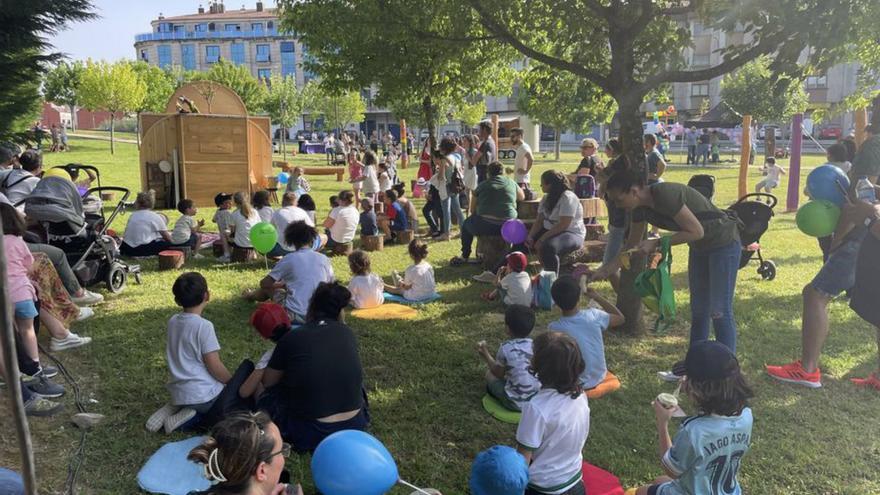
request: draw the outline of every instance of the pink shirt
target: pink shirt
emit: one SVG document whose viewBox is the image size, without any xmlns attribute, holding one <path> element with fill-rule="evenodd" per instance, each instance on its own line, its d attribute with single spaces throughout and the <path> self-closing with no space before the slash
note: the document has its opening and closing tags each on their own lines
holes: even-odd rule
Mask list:
<svg viewBox="0 0 880 495">
<path fill-rule="evenodd" d="M 356 162 L 349 162 L 349 169 L 350 179 L 358 179 L 363 176 L 363 167 L 360 163 Z"/>
<path fill-rule="evenodd" d="M 28 277 L 28 272 L 34 261 L 33 257 L 27 246 L 21 237 L 7 234 L 4 237 L 4 247 L 6 252 L 8 289 L 9 295 L 13 303 L 36 299 L 36 292 Z"/>
</svg>

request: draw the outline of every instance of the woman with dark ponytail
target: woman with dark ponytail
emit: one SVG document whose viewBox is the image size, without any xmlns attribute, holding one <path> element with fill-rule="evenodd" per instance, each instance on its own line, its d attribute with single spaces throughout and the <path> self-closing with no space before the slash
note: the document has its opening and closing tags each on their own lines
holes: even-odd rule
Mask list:
<svg viewBox="0 0 880 495">
<path fill-rule="evenodd" d="M 583 209 L 580 201 L 570 188 L 567 178 L 563 173 L 553 170 L 548 170 L 541 175 L 541 188 L 545 195 L 540 201 L 537 218 L 525 242 L 526 247 L 532 252 L 537 252 L 545 270 L 558 272 L 560 263 L 559 258 L 583 247 L 586 231 L 583 220 Z"/>
<path fill-rule="evenodd" d="M 205 477 L 212 483 L 212 487 L 198 495 L 302 495 L 301 486 L 290 487 L 286 484 L 279 482 L 285 463 L 285 459 L 290 453 L 290 445 L 283 442 L 278 428 L 265 413 L 243 413 L 228 417 L 214 426 L 209 436 L 189 453 L 188 459 L 204 466 Z"/>
</svg>

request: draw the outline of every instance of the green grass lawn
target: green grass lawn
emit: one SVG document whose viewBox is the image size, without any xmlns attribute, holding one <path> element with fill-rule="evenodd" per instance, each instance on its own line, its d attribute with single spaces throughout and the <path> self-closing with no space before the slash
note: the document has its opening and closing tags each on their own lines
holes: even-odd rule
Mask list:
<svg viewBox="0 0 880 495">
<path fill-rule="evenodd" d="M 763 363 L 783 363 L 799 356 L 801 288 L 820 269 L 821 257 L 818 244 L 795 229 L 794 216 L 779 209 L 762 244 L 765 254 L 779 265 L 777 280 L 762 282 L 753 265 L 739 272 L 735 309 L 739 327 L 739 359 L 755 391 L 753 444 L 740 472 L 747 492 L 757 494 L 819 493 L 826 494 L 880 494 L 880 431 L 875 424 L 880 412 L 880 394 L 851 387 L 848 377 L 865 375 L 876 365 L 875 331 L 849 310 L 844 300 L 831 304 L 832 331 L 822 359 L 825 389 L 810 390 L 777 384 L 762 373 Z M 515 427 L 492 420 L 480 407 L 485 369 L 473 347 L 484 338 L 493 349 L 505 338 L 501 304 L 484 304 L 477 295 L 486 287 L 469 282 L 476 269 L 447 266 L 460 245 L 456 241 L 432 244 L 429 259 L 435 266 L 441 302 L 424 306 L 415 322 L 347 320 L 358 336 L 373 418 L 371 432 L 384 442 L 397 460 L 402 477 L 422 487 L 434 487 L 449 495 L 466 493 L 470 463 L 477 452 L 495 444 L 514 444 Z M 166 401 L 165 324 L 177 310 L 169 289 L 178 272 L 157 272 L 155 262 L 145 262 L 143 285 L 131 285 L 119 296 L 109 296 L 92 320 L 74 325 L 74 330 L 95 338 L 91 346 L 58 354 L 82 386 L 89 410 L 107 415 L 107 421 L 88 435 L 79 493 L 136 493 L 135 475 L 147 458 L 165 441 L 183 439 L 185 434 L 150 434 L 143 429 L 146 418 Z M 668 368 L 686 349 L 689 308 L 686 272 L 687 248 L 677 247 L 673 264 L 679 319 L 670 334 L 636 339 L 610 335 L 606 337 L 607 364 L 623 381 L 622 390 L 592 403 L 592 427 L 585 451 L 586 459 L 617 474 L 630 487 L 660 475 L 651 399 L 671 386 L 659 382 L 654 372 Z M 187 269 L 200 271 L 208 278 L 212 297 L 204 316 L 214 322 L 228 368 L 246 358 L 257 359 L 267 346 L 246 324 L 254 305 L 238 298 L 242 290 L 256 285 L 266 272 L 262 262 L 245 265 L 224 265 L 204 260 L 188 262 Z M 79 438 L 66 413 L 50 419 L 33 419 L 31 425 L 42 492 L 54 493 L 63 487 L 69 458 Z M 98 165 L 105 183 L 138 189 L 137 147 L 120 143 L 113 158 L 101 141 L 74 140 L 74 153 L 46 155 L 50 165 L 74 161 Z M 711 173 L 718 177 L 716 203 L 727 204 L 736 198 L 736 168 L 731 165 L 706 169 L 670 167 L 665 180 L 684 182 L 694 173 Z M 374 271 L 385 276 L 410 264 L 403 247 L 394 246 L 372 255 Z M 1 415 L 0 465 L 18 467 L 17 447 L 6 409 Z M 328 210 L 327 197 L 345 186 L 329 177 L 312 178 L 321 219 Z M 293 456 L 287 463 L 294 479 L 304 482 L 307 494 L 313 491 L 308 456 Z M 536 172 L 554 168 L 573 171 L 578 156 L 567 152 L 560 163 L 539 158 Z M 350 277 L 345 258 L 331 260 L 338 279 L 346 282 Z M 556 312 L 539 312 L 538 331 L 558 316 Z M 323 156 L 291 159 L 296 164 L 323 162 Z M 822 162 L 819 157 L 807 157 L 805 169 Z M 755 167 L 748 178 L 752 186 L 761 176 Z M 400 172 L 407 179 L 415 177 L 415 167 Z M 68 414 L 74 410 L 72 397 L 65 397 Z M 206 208 L 198 216 L 209 219 L 213 212 Z M 127 215 L 114 228 L 122 231 Z M 610 295 L 610 288 L 603 284 L 598 289 Z M 392 493 L 410 493 L 397 487 Z M 784 198 L 785 186 L 776 191 Z"/>
</svg>

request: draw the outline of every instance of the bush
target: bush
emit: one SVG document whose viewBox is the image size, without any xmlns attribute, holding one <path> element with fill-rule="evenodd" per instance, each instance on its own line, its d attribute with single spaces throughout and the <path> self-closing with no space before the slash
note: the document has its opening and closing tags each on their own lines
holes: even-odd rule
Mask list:
<svg viewBox="0 0 880 495">
<path fill-rule="evenodd" d="M 137 132 L 137 119 L 134 117 L 127 117 L 115 121 L 114 126 L 114 130 L 120 132 Z M 110 119 L 106 119 L 99 124 L 97 128 L 99 130 L 110 131 Z"/>
</svg>

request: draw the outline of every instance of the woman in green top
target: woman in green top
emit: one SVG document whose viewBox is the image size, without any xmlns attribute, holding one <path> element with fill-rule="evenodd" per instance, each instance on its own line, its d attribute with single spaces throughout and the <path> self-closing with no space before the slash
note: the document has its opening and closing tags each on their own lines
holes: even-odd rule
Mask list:
<svg viewBox="0 0 880 495">
<path fill-rule="evenodd" d="M 692 315 L 690 337 L 691 343 L 708 340 L 710 321 L 714 330 L 716 339 L 735 353 L 737 331 L 732 308 L 734 292 L 741 254 L 741 247 L 738 230 L 738 221 L 716 207 L 696 190 L 683 184 L 671 183 L 659 183 L 648 186 L 644 184 L 644 176 L 628 170 L 611 176 L 607 184 L 607 196 L 618 206 L 632 212 L 632 221 L 625 249 L 637 248 L 647 254 L 656 251 L 659 239 L 643 240 L 646 222 L 675 233 L 671 236 L 671 245 L 688 243 L 690 249 L 688 263 L 688 273 Z M 601 279 L 616 271 L 620 263 L 619 259 L 600 268 L 592 275 L 592 279 Z"/>
</svg>

